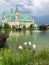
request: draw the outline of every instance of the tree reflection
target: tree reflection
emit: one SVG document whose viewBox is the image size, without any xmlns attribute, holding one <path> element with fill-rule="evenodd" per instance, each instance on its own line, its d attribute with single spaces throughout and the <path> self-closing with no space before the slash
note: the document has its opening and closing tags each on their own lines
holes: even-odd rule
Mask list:
<svg viewBox="0 0 49 65">
<path fill-rule="evenodd" d="M 45 35 L 46 34 L 46 30 L 45 32 L 44 30 L 40 32 L 40 34 Z"/>
<path fill-rule="evenodd" d="M 3 30 L 5 34 L 9 36 L 10 30 L 11 29 L 5 29 Z"/>
<path fill-rule="evenodd" d="M 30 32 L 29 30 L 31 36 L 33 33 L 32 29 Z"/>
<path fill-rule="evenodd" d="M 26 34 L 26 30 L 23 30 L 23 34 L 25 35 Z"/>
</svg>

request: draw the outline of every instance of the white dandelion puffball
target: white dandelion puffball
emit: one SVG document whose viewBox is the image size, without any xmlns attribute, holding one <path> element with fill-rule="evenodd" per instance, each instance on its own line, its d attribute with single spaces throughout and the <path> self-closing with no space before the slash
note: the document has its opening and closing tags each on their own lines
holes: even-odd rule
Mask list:
<svg viewBox="0 0 49 65">
<path fill-rule="evenodd" d="M 33 46 L 34 50 L 36 47 L 36 45 L 34 43 Z"/>
<path fill-rule="evenodd" d="M 24 48 L 21 46 L 19 46 L 19 49 L 22 50 Z"/>
<path fill-rule="evenodd" d="M 27 42 L 24 42 L 24 45 L 27 45 Z"/>
<path fill-rule="evenodd" d="M 31 42 L 29 41 L 28 42 L 28 43 L 31 47 Z"/>
</svg>

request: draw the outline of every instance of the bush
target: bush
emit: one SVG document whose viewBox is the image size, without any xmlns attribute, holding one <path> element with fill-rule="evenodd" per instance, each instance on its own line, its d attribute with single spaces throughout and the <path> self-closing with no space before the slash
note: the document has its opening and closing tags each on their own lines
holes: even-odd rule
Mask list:
<svg viewBox="0 0 49 65">
<path fill-rule="evenodd" d="M 18 52 L 15 53 L 17 54 L 13 53 L 10 49 L 1 49 L 0 54 L 0 65 L 49 65 L 49 51 L 44 50 L 36 53 L 32 53 L 25 50 L 21 50 Z"/>
<path fill-rule="evenodd" d="M 29 30 L 33 30 L 34 28 L 32 24 L 31 24 L 29 28 Z"/>
<path fill-rule="evenodd" d="M 6 28 L 10 28 L 9 24 L 5 23 L 4 22 L 4 26 L 5 30 Z"/>
<path fill-rule="evenodd" d="M 23 29 L 24 30 L 26 30 L 26 26 L 24 24 Z"/>
<path fill-rule="evenodd" d="M 16 65 L 16 57 L 12 52 L 10 49 L 2 49 L 0 53 L 0 65 Z"/>
<path fill-rule="evenodd" d="M 0 30 L 2 27 L 2 25 L 0 25 Z"/>
</svg>

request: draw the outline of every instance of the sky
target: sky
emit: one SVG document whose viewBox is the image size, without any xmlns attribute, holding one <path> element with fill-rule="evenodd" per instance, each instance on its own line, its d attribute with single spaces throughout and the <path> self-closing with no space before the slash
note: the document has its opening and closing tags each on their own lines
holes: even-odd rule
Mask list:
<svg viewBox="0 0 49 65">
<path fill-rule="evenodd" d="M 0 22 L 1 24 L 3 12 L 6 11 L 10 11 L 11 7 L 12 9 L 13 7 L 14 11 L 17 6 L 19 10 L 22 14 L 23 13 L 28 14 L 32 16 L 34 18 L 35 22 L 35 23 L 40 24 L 49 24 L 49 0 L 0 0 Z"/>
</svg>

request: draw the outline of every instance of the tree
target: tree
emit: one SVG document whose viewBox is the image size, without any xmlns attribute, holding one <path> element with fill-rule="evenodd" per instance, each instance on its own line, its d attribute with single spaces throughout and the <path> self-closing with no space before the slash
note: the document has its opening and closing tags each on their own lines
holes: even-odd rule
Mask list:
<svg viewBox="0 0 49 65">
<path fill-rule="evenodd" d="M 26 26 L 24 24 L 23 29 L 24 30 L 26 30 Z"/>
<path fill-rule="evenodd" d="M 42 24 L 39 26 L 39 30 L 46 30 L 47 28 L 47 26 L 43 24 Z"/>
<path fill-rule="evenodd" d="M 2 27 L 2 25 L 0 25 L 0 30 Z"/>
<path fill-rule="evenodd" d="M 9 24 L 5 23 L 4 24 L 4 28 L 10 28 Z"/>
<path fill-rule="evenodd" d="M 32 23 L 29 27 L 29 30 L 33 30 L 33 25 Z"/>
</svg>

